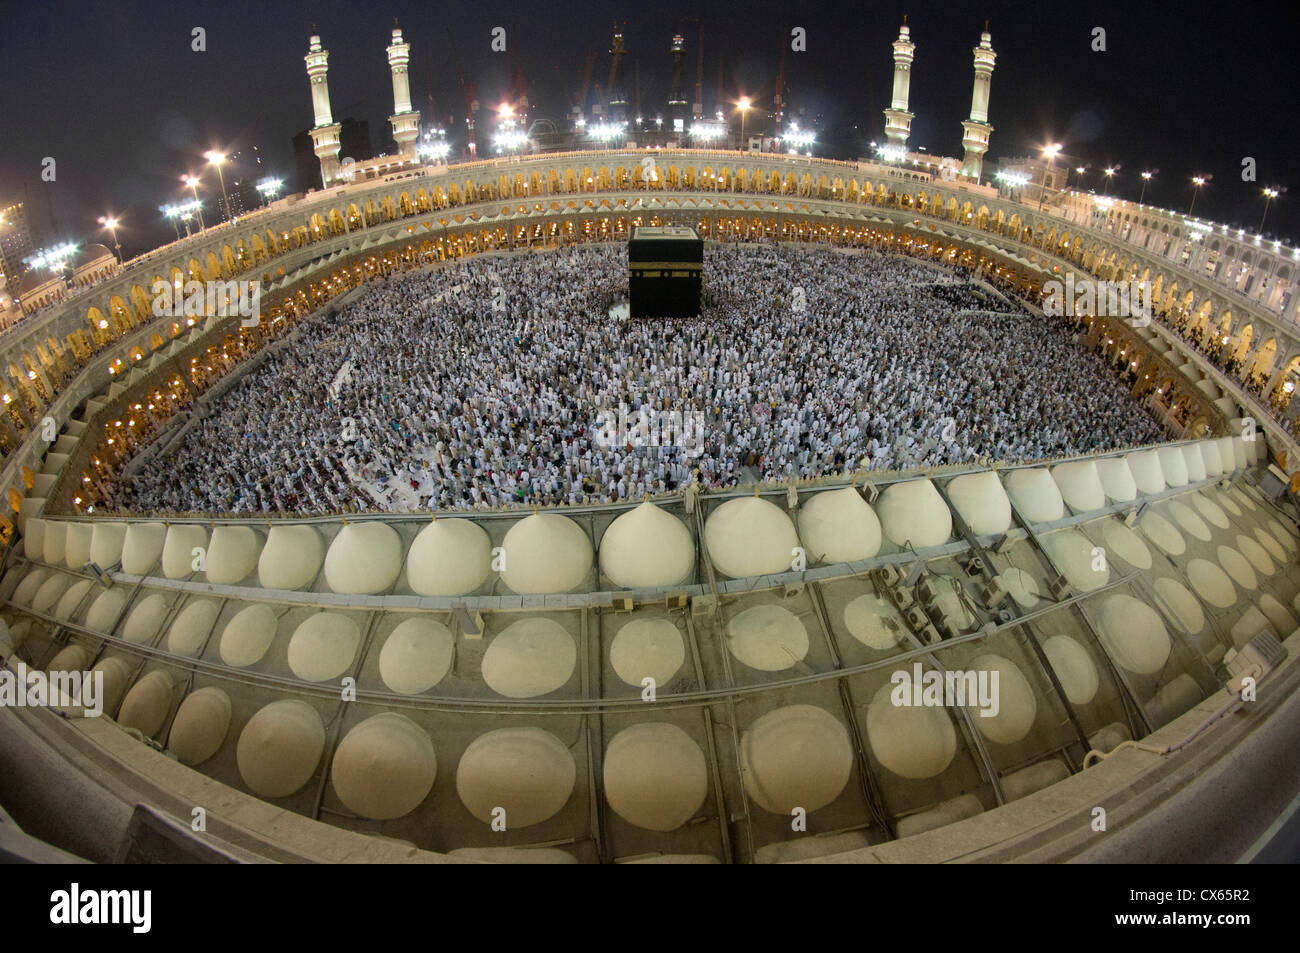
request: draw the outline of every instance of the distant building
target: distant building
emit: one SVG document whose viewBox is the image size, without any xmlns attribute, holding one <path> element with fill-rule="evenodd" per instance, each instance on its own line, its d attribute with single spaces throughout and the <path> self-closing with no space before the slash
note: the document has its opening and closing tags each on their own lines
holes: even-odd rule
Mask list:
<svg viewBox="0 0 1300 953">
<path fill-rule="evenodd" d="M 293 137 L 294 160 L 297 172 L 298 192 L 323 188 L 320 161 L 315 152 L 311 130 L 304 130 Z M 358 163 L 374 157 L 368 121 L 348 118 L 340 121 L 341 160 L 350 158 Z"/>
<path fill-rule="evenodd" d="M 23 259 L 31 255 L 35 248 L 23 202 L 19 202 L 0 210 L 0 270 L 6 278 L 7 288 L 18 289 L 24 269 Z"/>
</svg>

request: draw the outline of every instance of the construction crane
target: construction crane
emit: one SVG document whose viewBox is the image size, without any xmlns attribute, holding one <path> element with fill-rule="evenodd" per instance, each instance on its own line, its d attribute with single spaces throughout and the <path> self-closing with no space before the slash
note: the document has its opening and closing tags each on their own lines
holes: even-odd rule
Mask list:
<svg viewBox="0 0 1300 953">
<path fill-rule="evenodd" d="M 451 29 L 447 27 L 446 31 L 454 62 L 457 72 L 460 86 L 466 98 L 466 109 L 468 148 L 472 159 L 477 156 L 476 121 L 479 106 L 475 84 L 472 80 L 467 83 L 465 78 L 462 64 Z"/>
</svg>

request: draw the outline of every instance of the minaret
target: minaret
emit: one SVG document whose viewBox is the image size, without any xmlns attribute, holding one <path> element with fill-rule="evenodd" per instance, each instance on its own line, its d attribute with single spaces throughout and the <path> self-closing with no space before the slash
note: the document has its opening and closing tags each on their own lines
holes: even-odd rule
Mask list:
<svg viewBox="0 0 1300 953">
<path fill-rule="evenodd" d="M 981 35 L 979 46 L 973 49 L 975 75 L 970 118 L 962 123 L 964 131 L 963 142 L 965 153 L 962 173 L 978 180 L 981 173 L 983 157 L 987 151 L 990 135 L 994 128 L 988 123 L 988 110 L 991 81 L 996 55 L 991 45 L 991 37 L 986 21 L 985 30 Z"/>
<path fill-rule="evenodd" d="M 885 130 L 889 145 L 895 150 L 905 154 L 913 114 L 908 111 L 911 66 L 914 59 L 915 46 L 910 39 L 910 31 L 905 18 L 898 37 L 893 44 L 895 65 L 891 108 L 884 110 L 886 122 Z"/>
<path fill-rule="evenodd" d="M 310 39 L 309 53 L 304 57 L 311 85 L 315 119 L 315 125 L 310 131 L 314 146 L 314 151 L 320 161 L 323 186 L 327 188 L 333 185 L 340 175 L 339 155 L 341 147 L 340 136 L 341 126 L 332 120 L 327 80 L 329 52 L 322 49 L 320 36 L 312 35 Z"/>
<path fill-rule="evenodd" d="M 395 27 L 392 32 L 392 44 L 387 49 L 387 55 L 392 74 L 394 97 L 394 113 L 389 119 L 393 132 L 393 136 L 403 158 L 416 159 L 420 113 L 411 109 L 408 67 L 410 56 L 410 45 L 403 41 L 402 30 Z"/>
</svg>

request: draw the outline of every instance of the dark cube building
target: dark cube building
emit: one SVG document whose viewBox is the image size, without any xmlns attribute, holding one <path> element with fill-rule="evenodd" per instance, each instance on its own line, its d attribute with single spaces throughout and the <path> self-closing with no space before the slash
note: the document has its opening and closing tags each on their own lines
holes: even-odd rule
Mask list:
<svg viewBox="0 0 1300 953">
<path fill-rule="evenodd" d="M 628 242 L 630 317 L 697 317 L 701 311 L 703 260 L 703 242 L 694 228 L 683 226 L 635 227 Z"/>
</svg>

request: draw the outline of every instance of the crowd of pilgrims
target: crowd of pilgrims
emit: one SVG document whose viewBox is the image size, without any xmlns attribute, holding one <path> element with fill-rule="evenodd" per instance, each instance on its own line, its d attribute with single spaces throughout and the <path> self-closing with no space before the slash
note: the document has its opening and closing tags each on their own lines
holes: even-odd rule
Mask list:
<svg viewBox="0 0 1300 953">
<path fill-rule="evenodd" d="M 522 256 L 484 256 L 379 280 L 341 312 L 309 318 L 296 341 L 242 376 L 167 453 L 154 456 L 110 487 L 107 508 L 126 511 L 277 512 L 313 513 L 408 508 L 471 509 L 518 503 L 553 505 L 628 500 L 681 488 L 692 479 L 711 487 L 876 469 L 1039 458 L 1144 444 L 1163 438 L 1159 425 L 1132 398 L 1101 358 L 1079 347 L 1064 321 L 1036 318 L 955 273 L 886 253 L 772 244 L 708 249 L 705 266 L 706 308 L 698 319 L 629 321 L 610 316 L 609 306 L 627 293 L 626 250 L 623 245 L 592 245 Z M 611 442 L 607 423 L 622 404 L 635 423 L 637 411 L 695 413 L 704 419 L 704 439 L 646 447 L 633 429 Z"/>
</svg>

